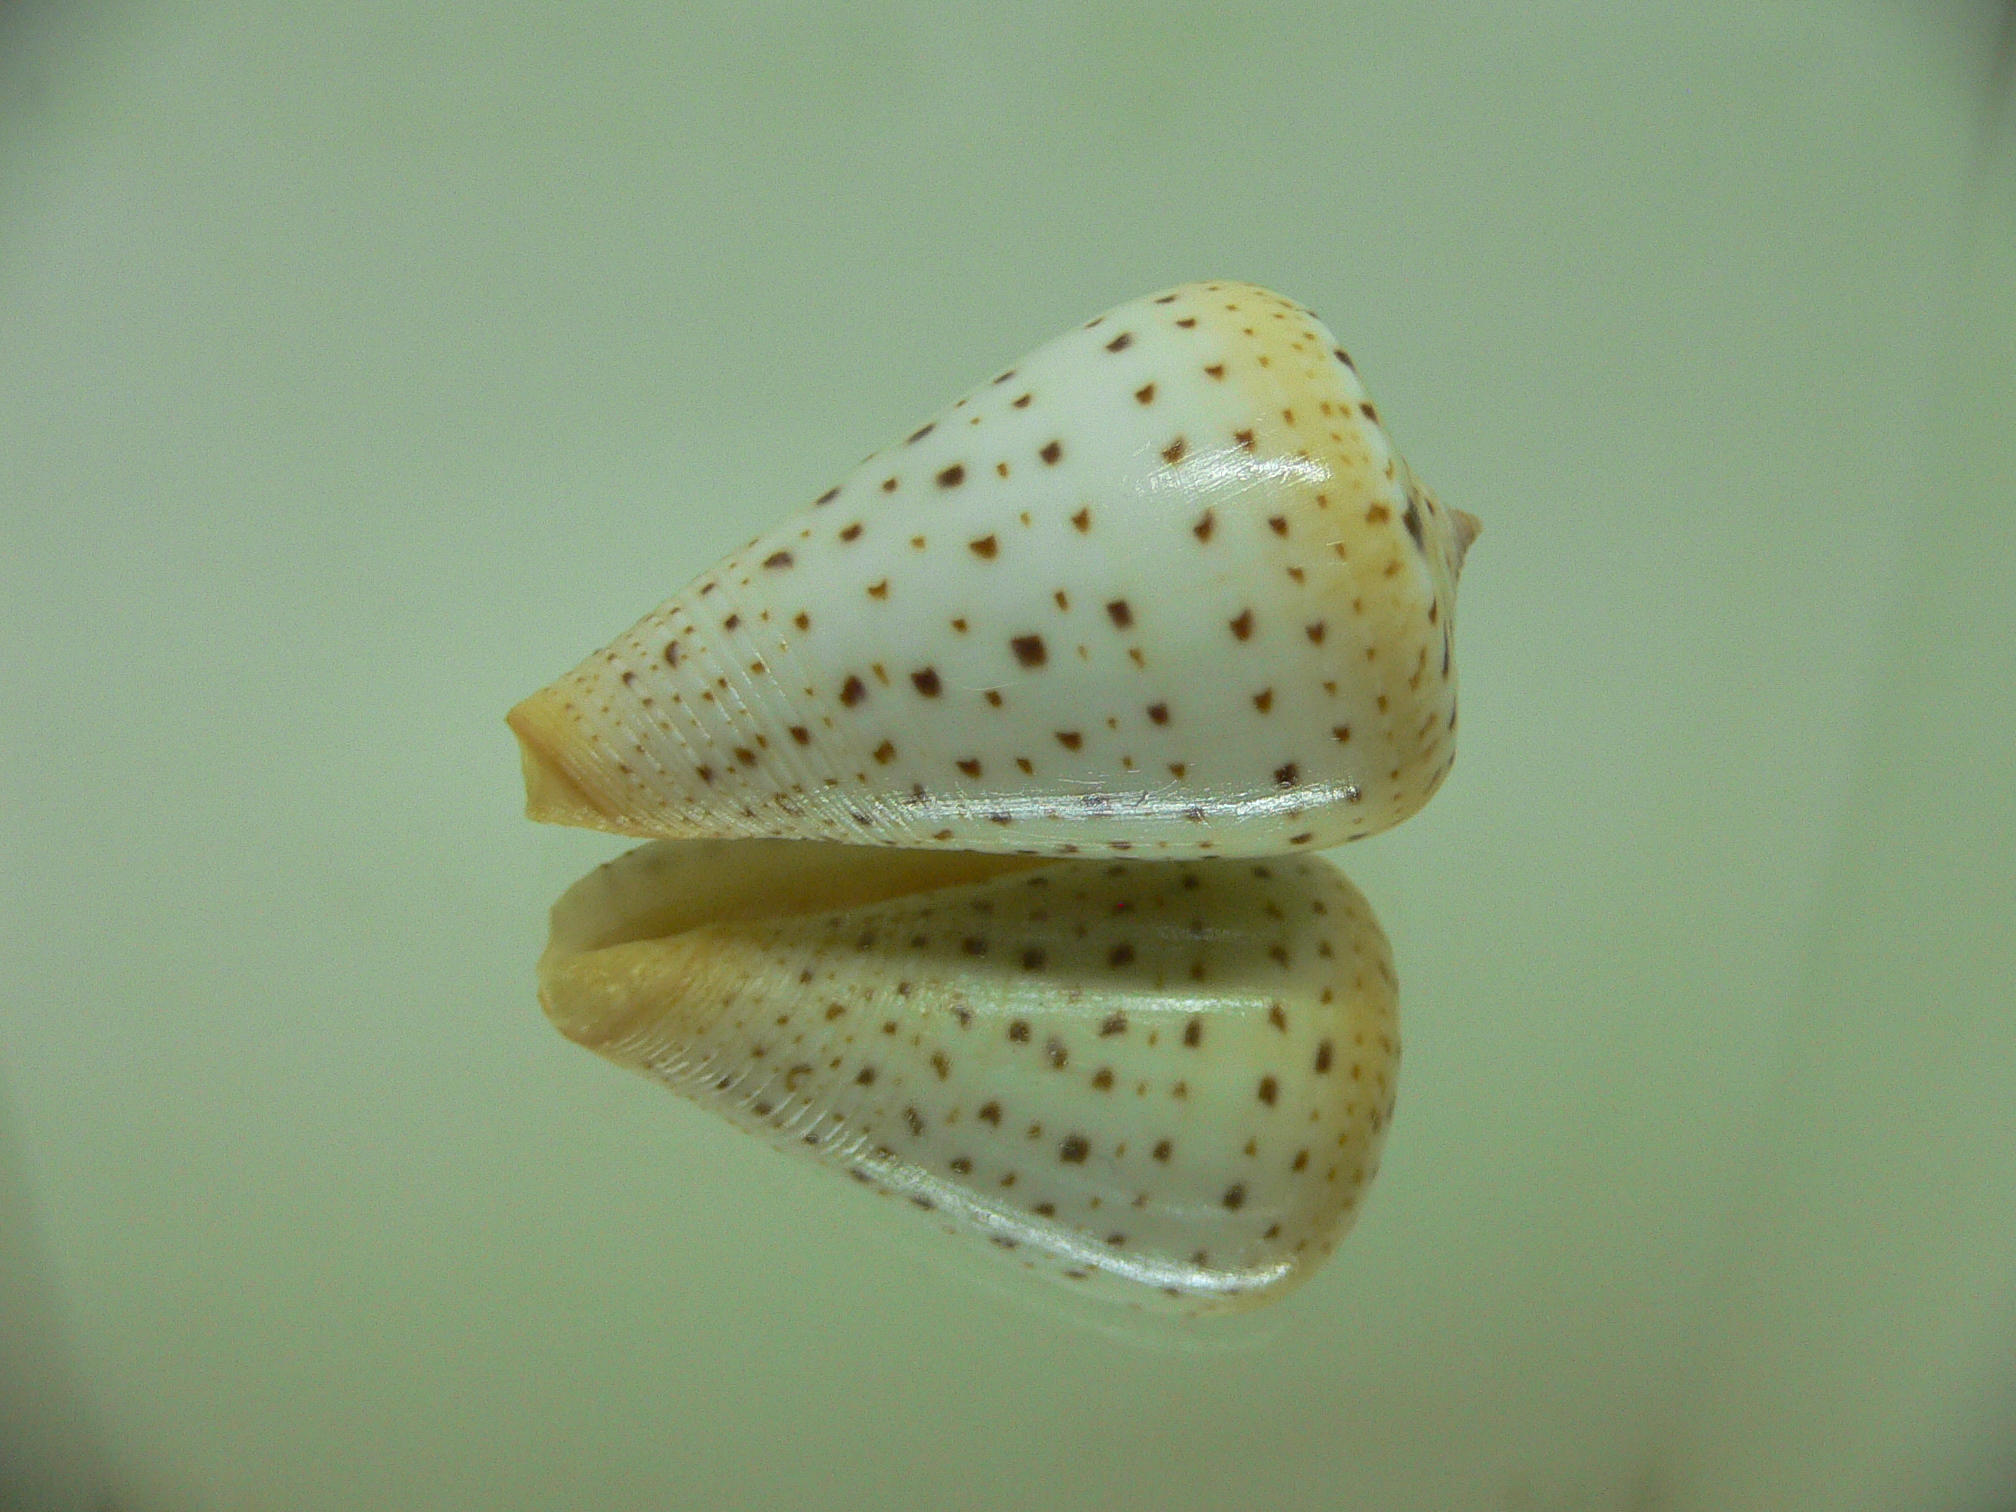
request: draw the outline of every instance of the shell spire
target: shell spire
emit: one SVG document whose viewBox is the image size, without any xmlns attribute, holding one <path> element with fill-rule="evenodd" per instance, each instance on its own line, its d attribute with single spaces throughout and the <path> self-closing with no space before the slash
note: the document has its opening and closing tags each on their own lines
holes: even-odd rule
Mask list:
<svg viewBox="0 0 2016 1512">
<path fill-rule="evenodd" d="M 984 382 L 680 592 L 574 671 L 513 709 L 533 818 L 640 836 L 786 837 L 997 852 L 1254 855 L 1333 845 L 1394 826 L 1428 801 L 1453 762 L 1457 710 L 1453 639 L 1457 574 L 1477 522 L 1438 503 L 1392 445 L 1348 355 L 1311 311 L 1250 284 L 1192 283 L 1116 307 Z"/>
</svg>

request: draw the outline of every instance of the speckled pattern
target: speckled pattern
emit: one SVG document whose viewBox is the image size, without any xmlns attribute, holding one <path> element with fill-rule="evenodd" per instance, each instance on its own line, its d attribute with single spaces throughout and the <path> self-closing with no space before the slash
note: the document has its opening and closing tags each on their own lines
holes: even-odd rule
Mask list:
<svg viewBox="0 0 2016 1512">
<path fill-rule="evenodd" d="M 540 977 L 547 1013 L 569 1037 L 710 1107 L 780 1147 L 838 1169 L 1029 1267 L 1116 1299 L 1192 1312 L 1250 1305 L 1298 1282 L 1339 1242 L 1372 1178 L 1393 1108 L 1398 1052 L 1395 979 L 1386 941 L 1364 900 L 1333 866 L 1317 857 L 1141 863 L 864 851 L 814 842 L 696 842 L 650 844 L 587 876 L 559 901 Z"/>
<path fill-rule="evenodd" d="M 1194 283 L 1120 306 L 985 381 L 668 601 L 602 652 L 513 710 L 534 817 L 644 836 L 774 836 L 1030 854 L 1271 854 L 1355 839 L 1396 824 L 1420 807 L 1448 774 L 1456 746 L 1455 585 L 1476 522 L 1437 503 L 1393 447 L 1348 355 L 1309 310 L 1250 284 Z"/>
</svg>

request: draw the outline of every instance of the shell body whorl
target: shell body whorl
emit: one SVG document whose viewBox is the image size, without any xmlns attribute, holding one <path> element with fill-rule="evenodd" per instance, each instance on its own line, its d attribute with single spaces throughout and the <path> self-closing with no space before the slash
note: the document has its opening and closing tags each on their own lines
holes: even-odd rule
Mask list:
<svg viewBox="0 0 2016 1512">
<path fill-rule="evenodd" d="M 1132 301 L 1063 336 L 973 390 L 680 592 L 576 670 L 514 709 L 533 816 L 641 836 L 785 837 L 1000 853 L 1248 856 L 1319 848 L 1396 825 L 1428 800 L 1454 760 L 1456 580 L 1475 522 L 1438 504 L 1393 447 L 1347 355 L 1309 310 L 1251 285 L 1205 282 Z"/>
</svg>

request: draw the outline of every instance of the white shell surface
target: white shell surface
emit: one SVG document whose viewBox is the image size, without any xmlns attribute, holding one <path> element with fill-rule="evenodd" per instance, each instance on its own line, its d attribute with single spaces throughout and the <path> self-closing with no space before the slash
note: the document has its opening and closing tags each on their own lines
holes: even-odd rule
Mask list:
<svg viewBox="0 0 2016 1512">
<path fill-rule="evenodd" d="M 1457 574 L 1475 522 L 1441 507 L 1394 449 L 1346 353 L 1309 310 L 1260 288 L 1226 282 L 1187 285 L 1120 306 L 998 373 L 661 606 L 606 649 L 514 710 L 534 817 L 640 835 L 782 836 L 1005 852 L 1277 853 L 1354 839 L 1400 822 L 1430 797 L 1453 761 L 1457 695 L 1452 645 Z"/>
<path fill-rule="evenodd" d="M 695 842 L 650 844 L 588 875 L 558 902 L 539 980 L 547 1014 L 568 1037 L 699 1102 L 783 1149 L 845 1172 L 1032 1268 L 1106 1297 L 1193 1313 L 1247 1305 L 1285 1291 L 1328 1255 L 1356 1213 L 1392 1115 L 1397 1069 L 1397 991 L 1387 944 L 1365 901 L 1335 867 L 1316 857 L 1150 864 L 881 852 L 811 842 Z"/>
</svg>

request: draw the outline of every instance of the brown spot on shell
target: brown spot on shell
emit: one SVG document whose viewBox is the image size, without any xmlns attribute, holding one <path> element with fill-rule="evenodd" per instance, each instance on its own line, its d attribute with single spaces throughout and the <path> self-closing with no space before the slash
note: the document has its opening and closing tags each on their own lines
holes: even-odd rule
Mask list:
<svg viewBox="0 0 2016 1512">
<path fill-rule="evenodd" d="M 1044 665 L 1047 660 L 1047 651 L 1042 637 L 1038 633 L 1011 638 L 1011 648 L 1018 662 L 1025 667 L 1036 667 Z"/>
</svg>

